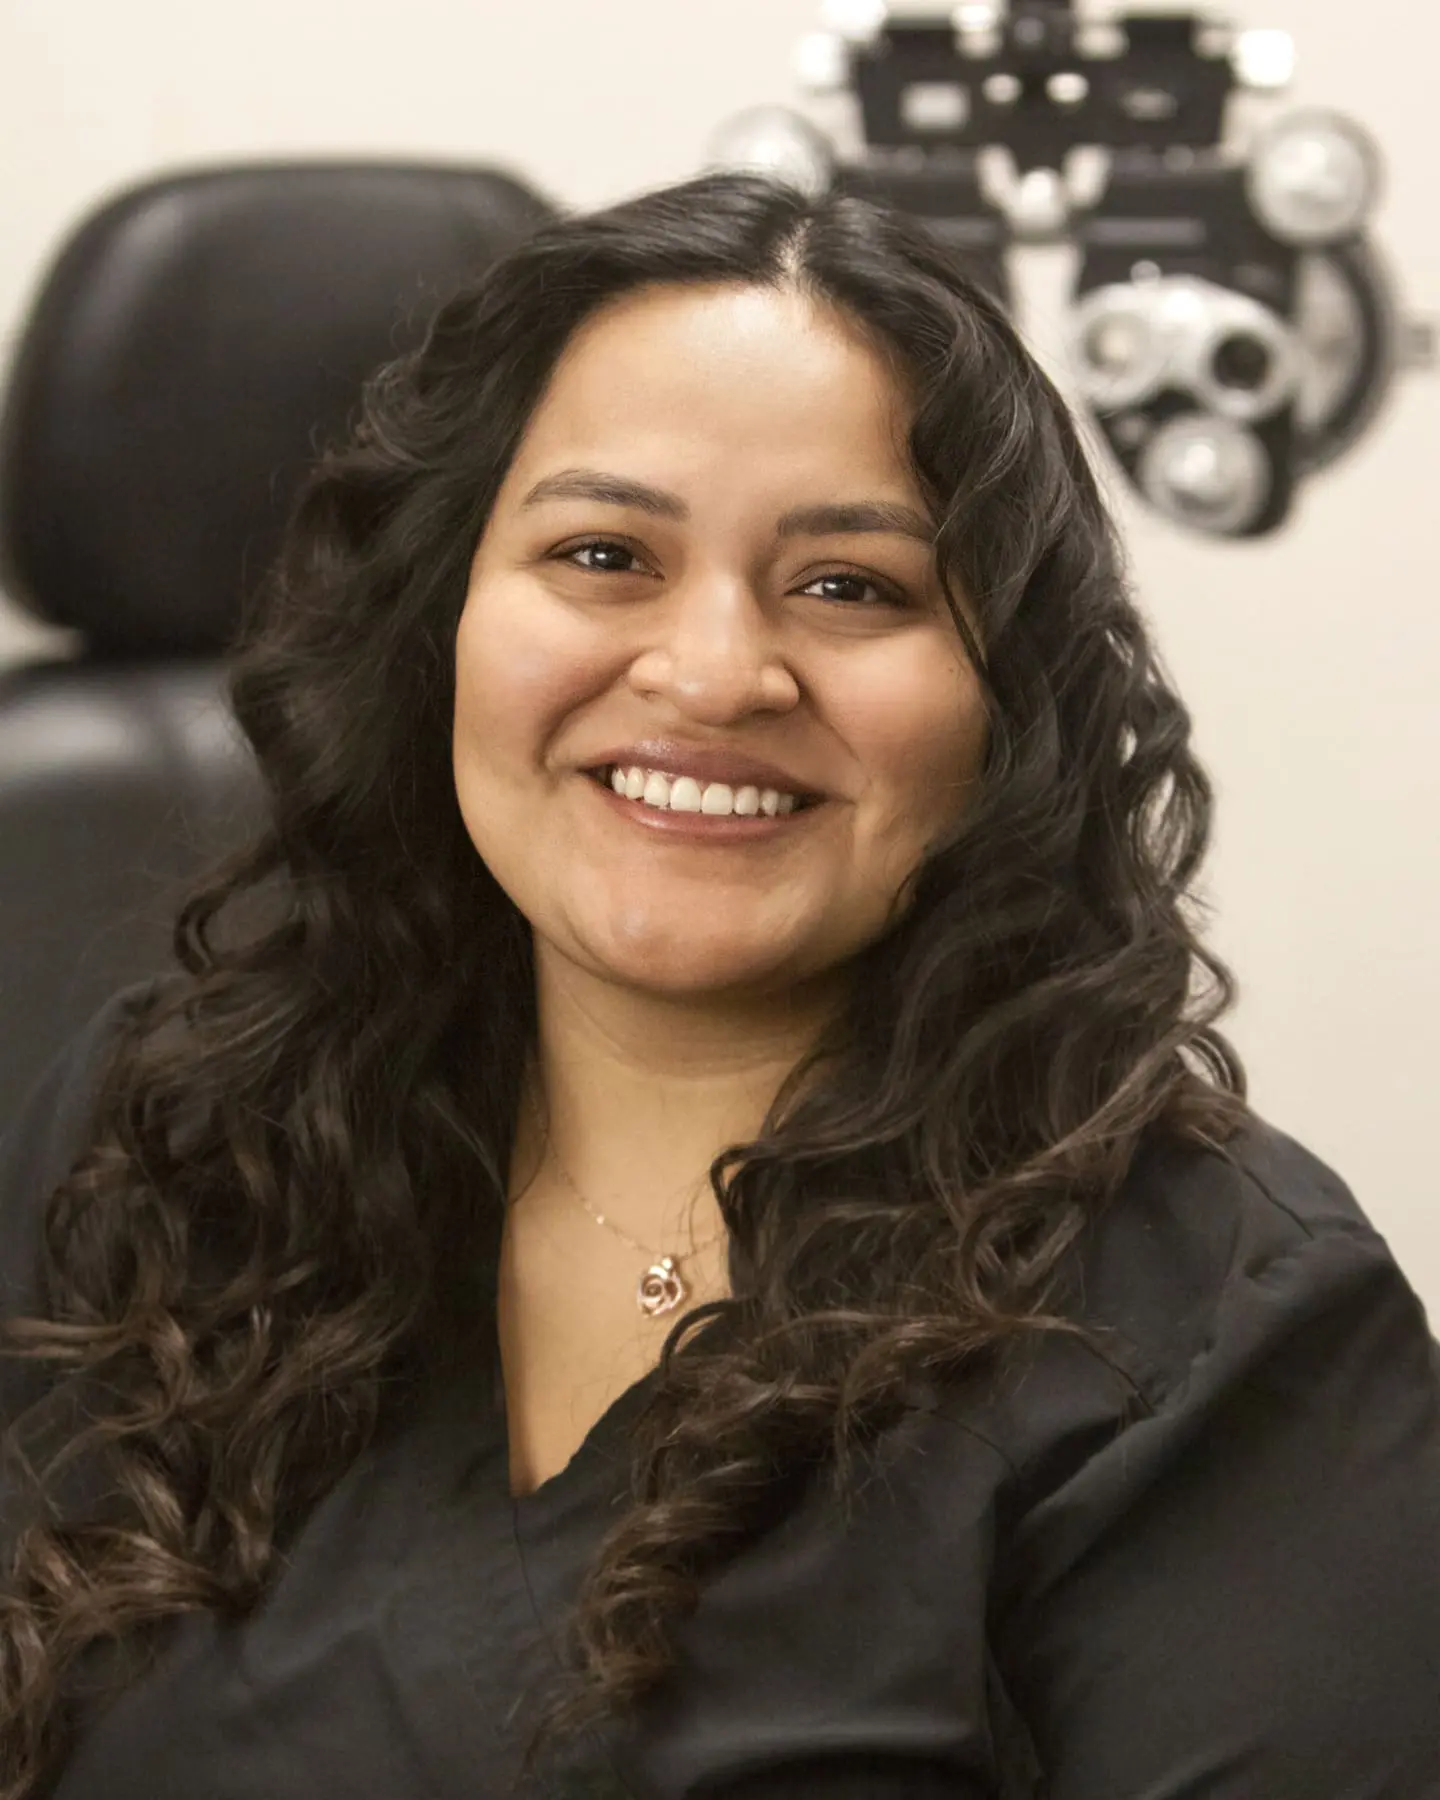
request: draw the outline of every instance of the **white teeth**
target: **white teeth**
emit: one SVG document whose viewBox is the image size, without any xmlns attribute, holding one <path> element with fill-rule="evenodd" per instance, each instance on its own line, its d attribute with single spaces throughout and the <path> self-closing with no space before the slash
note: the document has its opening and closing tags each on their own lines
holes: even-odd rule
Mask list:
<svg viewBox="0 0 1440 1800">
<path fill-rule="evenodd" d="M 704 784 L 689 776 L 673 777 L 656 770 L 616 765 L 610 770 L 608 784 L 617 795 L 658 809 L 715 816 L 782 816 L 797 810 L 799 803 L 796 795 L 749 785 L 733 788 L 723 781 Z"/>
</svg>

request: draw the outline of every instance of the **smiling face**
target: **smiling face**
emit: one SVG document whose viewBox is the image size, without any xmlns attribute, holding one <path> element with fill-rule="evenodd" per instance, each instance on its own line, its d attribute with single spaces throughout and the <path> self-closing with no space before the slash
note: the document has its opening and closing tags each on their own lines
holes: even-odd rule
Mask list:
<svg viewBox="0 0 1440 1800">
<path fill-rule="evenodd" d="M 523 437 L 479 542 L 458 634 L 454 766 L 459 806 L 476 849 L 533 928 L 538 961 L 556 956 L 606 982 L 671 995 L 774 994 L 834 975 L 887 925 L 896 898 L 933 839 L 964 812 L 984 758 L 982 693 L 936 579 L 927 510 L 905 452 L 910 403 L 892 368 L 844 316 L 790 290 L 719 285 L 652 287 L 609 305 L 573 336 Z"/>
</svg>

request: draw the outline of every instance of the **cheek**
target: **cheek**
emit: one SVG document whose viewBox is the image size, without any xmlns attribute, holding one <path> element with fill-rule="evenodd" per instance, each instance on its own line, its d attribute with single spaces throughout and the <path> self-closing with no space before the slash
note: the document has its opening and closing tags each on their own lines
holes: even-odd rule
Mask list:
<svg viewBox="0 0 1440 1800">
<path fill-rule="evenodd" d="M 456 635 L 456 759 L 505 766 L 535 762 L 570 712 L 592 691 L 597 675 L 594 648 L 561 617 L 537 605 L 528 583 L 518 579 L 492 581 L 471 589 Z"/>
<path fill-rule="evenodd" d="M 947 642 L 909 658 L 902 679 L 874 683 L 857 707 L 850 738 L 867 765 L 871 794 L 877 809 L 876 827 L 887 835 L 925 840 L 960 817 L 968 804 L 983 766 L 988 735 L 983 694 L 971 667 Z"/>
</svg>

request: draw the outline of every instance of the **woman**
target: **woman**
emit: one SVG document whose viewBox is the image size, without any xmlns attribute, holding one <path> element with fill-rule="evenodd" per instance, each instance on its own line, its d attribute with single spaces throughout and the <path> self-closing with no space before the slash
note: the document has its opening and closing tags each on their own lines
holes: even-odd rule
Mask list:
<svg viewBox="0 0 1440 1800">
<path fill-rule="evenodd" d="M 36 1274 L 9 1302 L 15 1560 L 2 1621 L 5 1800 L 627 1793 L 1292 1800 L 1440 1793 L 1440 1384 L 1422 1306 L 1349 1193 L 1303 1150 L 1249 1115 L 1238 1061 L 1213 1028 L 1230 982 L 1193 933 L 1188 896 L 1211 816 L 1185 713 L 1158 669 L 1072 423 L 1000 313 L 919 229 L 865 205 L 716 177 L 547 229 L 439 315 L 422 350 L 376 383 L 355 441 L 316 471 L 233 690 L 273 802 L 266 836 L 183 910 L 176 977 L 118 998 L 34 1097 L 4 1172 L 5 1269 Z"/>
</svg>

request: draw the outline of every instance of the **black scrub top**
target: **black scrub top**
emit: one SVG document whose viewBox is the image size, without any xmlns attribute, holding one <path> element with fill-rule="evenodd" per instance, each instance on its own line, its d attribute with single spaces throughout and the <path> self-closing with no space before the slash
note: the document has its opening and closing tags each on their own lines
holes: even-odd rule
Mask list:
<svg viewBox="0 0 1440 1800">
<path fill-rule="evenodd" d="M 1109 1330 L 1105 1355 L 1053 1338 L 1019 1375 L 923 1391 L 875 1450 L 848 1520 L 819 1482 L 707 1585 L 696 1613 L 680 1627 L 677 1674 L 623 1722 L 586 1737 L 532 1794 L 987 1800 L 1417 1800 L 1440 1795 L 1440 1356 L 1421 1303 L 1345 1186 L 1301 1147 L 1257 1120 L 1225 1156 L 1154 1142 L 1143 1147 L 1119 1198 L 1088 1227 L 1073 1256 L 1081 1316 Z M 52 1796 L 61 1800 L 493 1800 L 509 1792 L 529 1699 L 553 1673 L 564 1611 L 624 1493 L 628 1426 L 652 1385 L 649 1377 L 620 1396 L 564 1471 L 518 1502 L 509 1496 L 503 1394 L 491 1329 L 491 1363 L 432 1396 L 371 1446 L 305 1522 L 267 1599 L 242 1623 L 194 1616 L 168 1629 L 157 1664 L 82 1725 Z M 0 1157 L 0 1283 L 9 1312 L 25 1307 L 40 1198 L 76 1153 L 100 1060 L 133 989 L 108 1006 L 42 1081 Z"/>
</svg>

